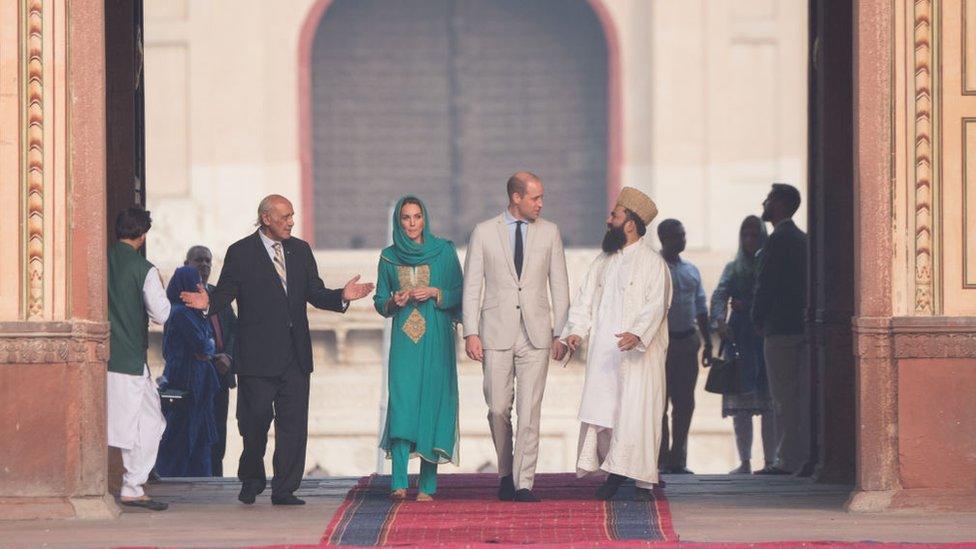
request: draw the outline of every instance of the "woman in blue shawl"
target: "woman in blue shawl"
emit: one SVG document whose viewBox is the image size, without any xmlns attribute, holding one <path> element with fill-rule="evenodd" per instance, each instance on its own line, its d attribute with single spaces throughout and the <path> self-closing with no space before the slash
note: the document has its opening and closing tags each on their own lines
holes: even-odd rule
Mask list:
<svg viewBox="0 0 976 549">
<path fill-rule="evenodd" d="M 757 256 L 767 240 L 767 233 L 761 219 L 751 214 L 742 221 L 739 233 L 739 248 L 735 259 L 726 265 L 711 299 L 711 320 L 714 328 L 722 337 L 725 348 L 734 341 L 739 353 L 738 365 L 743 393 L 734 395 L 722 395 L 722 417 L 732 416 L 740 462 L 740 466 L 730 472 L 733 474 L 746 474 L 751 472 L 751 451 L 753 436 L 753 415 L 761 415 L 762 440 L 767 468 L 771 467 L 775 458 L 775 438 L 771 403 L 765 367 L 762 336 L 758 335 L 750 319 L 750 312 L 754 291 Z"/>
<path fill-rule="evenodd" d="M 171 313 L 164 327 L 163 346 L 165 388 L 180 390 L 186 393 L 182 400 L 164 410 L 167 425 L 161 441 L 156 466 L 159 475 L 165 477 L 212 476 L 211 447 L 218 438 L 214 412 L 214 398 L 219 390 L 219 379 L 211 360 L 215 352 L 212 328 L 200 311 L 186 307 L 180 297 L 181 292 L 194 292 L 202 281 L 197 268 L 186 266 L 176 270 L 167 288 L 167 296 L 171 303 Z"/>
<path fill-rule="evenodd" d="M 459 319 L 462 290 L 461 269 L 454 244 L 431 234 L 429 213 L 419 199 L 408 196 L 400 199 L 394 210 L 393 227 L 393 245 L 383 250 L 380 257 L 374 306 L 380 314 L 393 319 L 389 365 L 389 397 L 387 418 L 380 444 L 392 461 L 391 497 L 398 499 L 406 498 L 408 459 L 414 455 L 421 459 L 418 501 L 429 501 L 436 490 L 436 472 L 438 463 L 458 463 L 458 393 L 455 346 L 455 323 Z"/>
</svg>

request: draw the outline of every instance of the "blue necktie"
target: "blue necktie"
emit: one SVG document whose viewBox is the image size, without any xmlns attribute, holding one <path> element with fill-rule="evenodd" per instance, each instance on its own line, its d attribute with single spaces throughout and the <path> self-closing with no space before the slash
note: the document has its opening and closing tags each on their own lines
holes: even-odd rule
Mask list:
<svg viewBox="0 0 976 549">
<path fill-rule="evenodd" d="M 514 258 L 515 268 L 519 279 L 522 271 L 524 254 L 523 245 L 523 240 L 521 228 L 523 221 L 517 221 L 516 224 L 515 243 Z"/>
</svg>

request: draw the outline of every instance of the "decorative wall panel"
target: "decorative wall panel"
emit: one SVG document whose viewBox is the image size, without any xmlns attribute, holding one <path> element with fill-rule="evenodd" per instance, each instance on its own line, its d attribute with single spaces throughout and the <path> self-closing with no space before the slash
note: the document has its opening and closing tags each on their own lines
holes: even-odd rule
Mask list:
<svg viewBox="0 0 976 549">
<path fill-rule="evenodd" d="M 976 57 L 973 53 L 976 29 L 974 22 L 976 6 L 972 0 L 943 0 L 940 4 L 942 9 L 939 41 L 941 52 L 941 86 L 936 90 L 941 102 L 941 119 L 940 128 L 942 179 L 942 239 L 945 244 L 942 257 L 943 275 L 940 281 L 944 298 L 943 314 L 950 316 L 976 316 L 976 204 L 976 90 L 976 69 Z"/>
</svg>

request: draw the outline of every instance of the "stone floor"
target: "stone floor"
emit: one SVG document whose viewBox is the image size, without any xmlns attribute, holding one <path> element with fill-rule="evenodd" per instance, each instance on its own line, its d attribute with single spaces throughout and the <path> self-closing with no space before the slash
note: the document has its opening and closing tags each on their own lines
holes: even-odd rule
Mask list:
<svg viewBox="0 0 976 549">
<path fill-rule="evenodd" d="M 785 478 L 764 478 L 748 476 L 701 475 L 667 477 L 667 489 L 675 527 L 682 541 L 770 541 L 809 540 L 934 542 L 973 541 L 976 548 L 976 513 L 898 513 L 871 515 L 846 513 L 842 507 L 850 488 Z M 238 484 L 230 479 L 167 481 L 152 487 L 152 494 L 172 505 L 168 511 L 157 513 L 130 511 L 113 521 L 40 521 L 0 522 L 0 547 L 49 547 L 62 548 L 129 546 L 231 546 L 317 543 L 354 479 L 350 478 L 306 479 L 299 494 L 309 502 L 305 507 L 285 508 L 271 506 L 267 493 L 259 497 L 257 504 L 247 507 L 236 502 Z"/>
</svg>

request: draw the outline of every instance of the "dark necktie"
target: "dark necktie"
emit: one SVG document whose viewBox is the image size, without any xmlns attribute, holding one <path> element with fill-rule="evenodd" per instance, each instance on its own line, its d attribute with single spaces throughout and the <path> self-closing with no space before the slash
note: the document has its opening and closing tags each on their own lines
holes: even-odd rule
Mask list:
<svg viewBox="0 0 976 549">
<path fill-rule="evenodd" d="M 222 330 L 219 321 L 218 316 L 214 315 L 209 317 L 214 331 L 215 345 L 216 350 L 219 354 L 224 351 L 224 346 L 222 334 Z"/>
<path fill-rule="evenodd" d="M 523 245 L 523 240 L 521 228 L 523 221 L 517 221 L 516 224 L 514 257 L 515 268 L 518 276 L 520 279 L 522 270 L 524 254 Z"/>
</svg>

